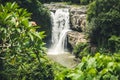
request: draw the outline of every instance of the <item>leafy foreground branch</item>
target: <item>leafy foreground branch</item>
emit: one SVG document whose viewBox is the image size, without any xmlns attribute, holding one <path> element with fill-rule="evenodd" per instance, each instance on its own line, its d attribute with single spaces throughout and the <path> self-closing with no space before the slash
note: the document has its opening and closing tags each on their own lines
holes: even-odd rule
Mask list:
<svg viewBox="0 0 120 80">
<path fill-rule="evenodd" d="M 48 79 L 52 80 L 53 78 L 53 73 L 50 61 L 47 60 L 47 58 L 45 58 L 45 46 L 44 48 L 45 43 L 41 40 L 44 38 L 44 32 L 38 32 L 35 30 L 39 27 L 31 25 L 30 21 L 30 16 L 31 14 L 26 11 L 26 9 L 21 8 L 15 3 L 7 3 L 5 6 L 1 4 L 0 7 L 0 79 L 3 80 L 50 80 Z"/>
</svg>

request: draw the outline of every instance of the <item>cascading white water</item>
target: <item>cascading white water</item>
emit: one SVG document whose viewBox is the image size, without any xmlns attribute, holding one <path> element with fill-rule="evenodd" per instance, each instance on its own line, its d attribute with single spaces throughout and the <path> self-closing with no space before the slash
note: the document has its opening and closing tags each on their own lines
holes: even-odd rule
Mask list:
<svg viewBox="0 0 120 80">
<path fill-rule="evenodd" d="M 67 33 L 69 30 L 69 10 L 67 9 L 58 9 L 58 11 L 57 9 L 55 13 L 51 12 L 52 24 L 52 43 L 50 48 L 48 52 L 48 54 L 60 54 L 65 52 L 67 48 L 67 43 L 66 39 Z"/>
</svg>

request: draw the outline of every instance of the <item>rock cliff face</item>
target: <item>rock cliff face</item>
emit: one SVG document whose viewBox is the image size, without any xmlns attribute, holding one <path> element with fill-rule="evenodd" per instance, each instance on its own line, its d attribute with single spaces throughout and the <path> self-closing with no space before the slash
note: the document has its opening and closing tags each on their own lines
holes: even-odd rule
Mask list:
<svg viewBox="0 0 120 80">
<path fill-rule="evenodd" d="M 72 8 L 70 11 L 70 15 L 71 29 L 72 29 L 79 32 L 84 32 L 85 31 L 86 23 L 86 8 L 87 7 L 83 6 L 79 8 Z"/>
<path fill-rule="evenodd" d="M 72 47 L 72 48 L 77 44 L 81 42 L 83 43 L 88 41 L 86 40 L 85 37 L 84 33 L 80 32 L 82 33 L 75 31 L 71 31 L 69 32 L 68 33 L 68 42 Z"/>
<path fill-rule="evenodd" d="M 73 31 L 69 31 L 67 35 L 68 35 L 68 43 L 73 47 L 80 42 L 87 42 L 87 39 L 86 41 L 84 33 L 86 29 L 86 13 L 87 9 L 86 8 L 88 7 L 84 6 L 78 6 L 66 5 L 58 3 L 52 3 L 54 4 L 50 3 L 52 4 L 44 4 L 44 6 L 48 7 L 49 10 L 53 12 L 55 12 L 57 9 L 62 8 L 68 8 L 70 12 L 70 27 L 72 30 Z"/>
</svg>

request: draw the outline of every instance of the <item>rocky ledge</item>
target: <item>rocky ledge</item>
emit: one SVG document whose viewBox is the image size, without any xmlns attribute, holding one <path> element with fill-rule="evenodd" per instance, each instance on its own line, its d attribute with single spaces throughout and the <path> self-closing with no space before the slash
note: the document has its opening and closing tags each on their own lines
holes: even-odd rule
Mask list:
<svg viewBox="0 0 120 80">
<path fill-rule="evenodd" d="M 75 31 L 69 31 L 68 34 L 68 43 L 71 44 L 72 48 L 73 47 L 77 44 L 83 42 L 81 43 L 86 43 L 88 41 L 85 39 L 85 35 L 86 34 Z"/>
</svg>

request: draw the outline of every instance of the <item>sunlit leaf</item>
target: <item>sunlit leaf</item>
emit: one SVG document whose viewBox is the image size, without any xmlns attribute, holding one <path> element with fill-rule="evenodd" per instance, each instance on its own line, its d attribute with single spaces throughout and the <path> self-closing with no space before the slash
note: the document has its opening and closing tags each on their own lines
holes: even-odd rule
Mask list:
<svg viewBox="0 0 120 80">
<path fill-rule="evenodd" d="M 102 75 L 103 75 L 109 71 L 107 70 L 109 69 L 105 68 L 99 73 Z"/>
<path fill-rule="evenodd" d="M 33 35 L 30 33 L 27 34 L 30 36 L 30 37 L 33 42 L 34 40 Z"/>
</svg>

